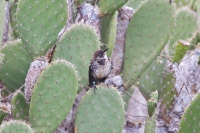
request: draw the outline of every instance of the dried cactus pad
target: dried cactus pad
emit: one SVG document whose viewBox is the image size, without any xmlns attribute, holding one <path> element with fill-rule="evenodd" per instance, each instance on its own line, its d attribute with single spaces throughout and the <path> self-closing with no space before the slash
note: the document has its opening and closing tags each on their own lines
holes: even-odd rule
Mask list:
<svg viewBox="0 0 200 133">
<path fill-rule="evenodd" d="M 42 72 L 36 82 L 36 85 L 34 86 L 33 93 L 31 98 L 30 107 L 30 122 L 32 126 L 38 133 L 41 132 L 47 133 L 54 132 L 56 128 L 60 125 L 70 111 L 71 109 L 76 96 L 78 86 L 78 82 L 76 72 L 74 66 L 70 63 L 64 60 L 56 60 L 52 62 L 42 71 Z"/>
<path fill-rule="evenodd" d="M 124 122 L 124 107 L 122 98 L 119 93 L 116 89 L 112 87 L 98 86 L 97 87 L 96 95 L 93 89 L 89 90 L 83 98 L 78 108 L 78 109 L 75 121 L 75 128 L 78 132 L 79 133 L 87 133 L 85 132 L 92 133 L 121 133 Z"/>
</svg>

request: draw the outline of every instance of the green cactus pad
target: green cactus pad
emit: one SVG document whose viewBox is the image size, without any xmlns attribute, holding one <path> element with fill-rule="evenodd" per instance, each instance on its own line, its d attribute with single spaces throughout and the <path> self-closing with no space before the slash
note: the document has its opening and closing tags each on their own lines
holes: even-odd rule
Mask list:
<svg viewBox="0 0 200 133">
<path fill-rule="evenodd" d="M 124 62 L 124 66 L 122 72 L 122 77 L 126 88 L 129 88 L 140 76 L 150 65 L 152 62 L 158 55 L 164 47 L 167 42 L 169 38 L 169 35 L 172 29 L 174 19 L 172 16 L 174 11 L 172 6 L 170 5 L 168 0 L 146 0 L 146 1 L 142 3 L 142 4 L 135 13 L 129 24 L 128 29 L 126 34 L 125 51 Z"/>
<path fill-rule="evenodd" d="M 18 4 L 17 11 L 17 17 L 18 29 L 21 35 L 20 34 L 23 43 L 25 44 L 33 57 L 37 57 L 45 55 L 48 50 L 49 49 L 56 43 L 58 34 L 63 27 L 65 26 L 67 18 L 67 4 L 66 0 L 61 0 L 57 1 L 51 0 L 39 0 L 35 1 L 31 0 L 25 0 L 27 1 L 20 0 Z"/>
<path fill-rule="evenodd" d="M 100 49 L 100 43 L 98 35 L 95 32 L 91 27 L 82 24 L 78 24 L 73 26 L 65 32 L 58 43 L 52 58 L 53 60 L 60 59 L 64 59 L 74 64 L 76 67 L 79 73 L 78 75 L 79 81 L 79 90 L 80 90 L 88 84 L 88 71 L 91 58 L 92 60 L 93 52 L 96 50 Z"/>
<path fill-rule="evenodd" d="M 18 1 L 17 3 L 16 1 L 11 5 L 10 10 L 10 21 L 11 27 L 15 36 L 16 37 L 20 37 L 20 34 L 17 28 L 18 24 L 17 23 L 16 14 Z"/>
<path fill-rule="evenodd" d="M 15 40 L 17 41 L 10 42 L 5 45 L 0 51 L 0 56 L 3 57 L 3 61 L 0 64 L 0 79 L 9 91 L 13 92 L 19 88 L 24 84 L 26 75 L 28 71 L 29 66 L 32 60 L 32 59 L 21 41 L 22 40 Z"/>
<path fill-rule="evenodd" d="M 97 90 L 95 94 L 93 89 L 89 90 L 83 98 L 78 108 L 75 120 L 75 127 L 78 132 L 79 133 L 115 133 L 121 133 L 124 122 L 124 107 L 122 98 L 117 90 L 114 87 L 97 86 Z"/>
<path fill-rule="evenodd" d="M 163 74 L 166 63 L 166 60 L 161 58 L 157 58 L 157 59 L 153 61 L 151 65 L 147 68 L 147 70 L 143 73 L 138 81 L 139 81 L 139 88 L 141 92 L 147 100 L 148 99 L 150 98 L 150 93 L 156 90 L 160 90 L 162 87 Z"/>
<path fill-rule="evenodd" d="M 175 82 L 175 77 L 174 79 L 173 73 L 167 73 L 163 81 L 162 85 L 163 87 L 160 93 L 160 94 L 159 98 L 162 100 L 162 106 L 165 111 L 170 109 L 171 106 L 173 106 L 174 99 L 177 95 L 178 93 L 174 86 Z"/>
<path fill-rule="evenodd" d="M 127 1 L 126 6 L 132 7 L 133 9 L 137 9 L 141 3 L 141 2 L 145 0 L 128 0 L 128 3 Z"/>
<path fill-rule="evenodd" d="M 111 56 L 111 53 L 113 49 L 116 39 L 116 34 L 117 24 L 117 20 L 118 12 L 117 11 L 114 13 L 109 15 L 102 18 L 101 21 L 100 31 L 101 33 L 101 42 L 102 42 L 107 45 L 105 46 L 110 49 L 107 52 L 108 56 Z"/>
<path fill-rule="evenodd" d="M 200 100 L 200 94 L 198 93 L 193 99 L 190 103 L 188 107 L 186 109 L 181 119 L 179 127 L 179 132 L 177 133 L 186 133 L 195 132 L 199 132 L 199 128 L 200 114 L 199 116 L 200 109 L 199 107 L 200 103 L 199 98 Z"/>
<path fill-rule="evenodd" d="M 8 121 L 10 122 L 6 122 L 0 126 L 0 133 L 34 133 L 34 132 L 29 125 L 24 122 L 20 121 Z"/>
<path fill-rule="evenodd" d="M 156 114 L 155 112 L 152 116 L 153 117 L 147 117 L 145 127 L 145 133 L 155 133 L 156 129 L 156 117 L 157 119 Z"/>
<path fill-rule="evenodd" d="M 154 92 L 152 92 L 150 96 L 151 97 L 148 101 L 148 113 L 151 118 L 154 113 L 157 105 L 158 96 L 158 92 L 156 91 Z"/>
<path fill-rule="evenodd" d="M 176 46 L 175 53 L 173 60 L 173 62 L 177 62 L 177 63 L 181 61 L 184 56 L 189 49 L 190 48 L 189 45 L 182 44 L 184 43 L 182 41 L 178 41 Z"/>
<path fill-rule="evenodd" d="M 20 91 L 16 92 L 13 96 L 11 101 L 12 109 L 12 114 L 15 119 L 17 119 L 28 120 L 29 114 L 29 106 L 26 102 L 24 94 Z"/>
<path fill-rule="evenodd" d="M 1 124 L 5 117 L 9 114 L 10 114 L 10 110 L 7 106 L 3 105 L 2 106 L 0 101 L 0 124 Z"/>
<path fill-rule="evenodd" d="M 170 47 L 169 47 L 172 52 L 174 51 L 174 46 L 176 43 L 176 42 L 180 40 L 180 39 L 185 40 L 189 42 L 191 42 L 193 38 L 196 34 L 198 28 L 197 23 L 196 13 L 188 8 L 183 8 L 179 9 L 176 13 L 176 18 L 174 30 L 173 30 L 171 39 L 170 40 Z M 173 56 L 173 53 L 172 54 Z"/>
<path fill-rule="evenodd" d="M 103 16 L 107 14 L 112 14 L 113 13 L 124 5 L 128 0 L 100 0 L 99 2 L 100 8 L 101 16 Z"/>
<path fill-rule="evenodd" d="M 0 19 L 1 17 L 0 22 L 0 43 L 1 45 L 2 35 L 3 37 L 4 26 L 5 12 L 5 0 L 0 0 Z"/>
<path fill-rule="evenodd" d="M 41 72 L 41 73 L 34 87 L 33 92 L 31 99 L 30 106 L 30 122 L 32 126 L 38 133 L 41 132 L 47 133 L 54 132 L 54 131 L 62 122 L 66 117 L 72 107 L 74 101 L 76 96 L 78 86 L 78 82 L 77 77 L 74 66 L 70 63 L 64 60 L 57 60 L 52 62 Z"/>
</svg>

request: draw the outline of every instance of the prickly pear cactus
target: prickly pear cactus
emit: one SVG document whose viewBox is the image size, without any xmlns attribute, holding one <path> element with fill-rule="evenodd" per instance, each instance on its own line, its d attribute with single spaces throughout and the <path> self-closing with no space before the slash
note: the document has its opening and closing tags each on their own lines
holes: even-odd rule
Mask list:
<svg viewBox="0 0 200 133">
<path fill-rule="evenodd" d="M 5 8 L 5 0 L 0 0 L 0 19 L 1 17 L 0 22 L 0 45 L 1 43 L 4 29 L 4 20 L 5 16 L 4 18 Z"/>
<path fill-rule="evenodd" d="M 175 48 L 173 47 L 177 41 L 179 41 L 179 39 L 185 40 L 191 42 L 193 38 L 194 38 L 198 28 L 197 23 L 196 13 L 188 8 L 184 7 L 186 8 L 182 8 L 176 11 L 176 18 L 175 25 L 174 29 L 172 33 L 172 37 L 170 39 L 170 50 L 172 50 Z"/>
<path fill-rule="evenodd" d="M 159 93 L 161 93 L 159 97 L 162 99 L 162 106 L 163 110 L 166 110 L 164 111 L 171 109 L 172 105 L 173 107 L 173 103 L 175 99 L 175 98 L 178 94 L 178 93 L 174 85 L 175 83 L 175 79 L 173 75 L 173 73 L 166 73 L 165 77 L 163 81 L 162 86 L 163 86 L 161 92 Z"/>
<path fill-rule="evenodd" d="M 154 92 L 152 92 L 150 96 L 152 98 L 149 99 L 147 105 L 148 103 L 148 111 L 149 117 L 153 117 L 152 116 L 155 112 L 155 111 L 157 104 L 158 96 L 158 92 L 156 91 Z"/>
<path fill-rule="evenodd" d="M 34 132 L 29 125 L 24 122 L 20 121 L 8 121 L 10 122 L 6 122 L 0 126 L 0 133 L 34 133 Z"/>
<path fill-rule="evenodd" d="M 174 54 L 173 62 L 175 62 L 179 63 L 182 59 L 186 53 L 189 49 L 189 45 L 184 44 L 184 41 L 183 40 L 179 40 L 177 43 L 175 51 L 175 56 Z"/>
<path fill-rule="evenodd" d="M 174 22 L 174 18 L 172 16 L 174 11 L 172 5 L 170 5 L 168 0 L 145 0 L 135 13 L 129 24 L 126 35 L 126 40 L 125 44 L 126 48 L 125 47 L 124 66 L 122 72 L 122 77 L 126 88 L 129 88 L 133 83 L 137 81 L 137 80 L 144 71 L 149 67 L 152 62 L 158 55 L 164 47 L 168 40 L 170 36 L 169 36 Z"/>
<path fill-rule="evenodd" d="M 56 43 L 58 34 L 63 27 L 65 26 L 67 18 L 67 4 L 66 0 L 61 0 L 57 1 L 51 0 L 52 1 L 36 0 L 38 1 L 27 0 L 25 1 L 21 0 L 18 2 L 17 13 L 17 19 L 18 27 L 17 29 L 19 30 L 22 41 L 26 46 L 32 57 L 37 57 L 45 55 L 48 49 L 49 49 Z"/>
<path fill-rule="evenodd" d="M 78 71 L 79 89 L 80 90 L 88 84 L 88 70 L 90 62 L 91 57 L 92 59 L 93 53 L 94 51 L 100 49 L 100 44 L 99 37 L 92 28 L 86 25 L 82 24 L 76 24 L 67 30 L 60 39 L 60 40 L 58 43 L 52 58 L 54 60 L 60 59 L 64 59 L 74 64 L 76 67 Z"/>
<path fill-rule="evenodd" d="M 33 92 L 31 99 L 30 106 L 30 122 L 32 126 L 36 131 L 37 132 L 42 132 L 47 133 L 54 132 L 54 131 L 66 117 L 72 107 L 74 101 L 76 96 L 78 86 L 78 82 L 76 72 L 74 66 L 70 63 L 64 60 L 56 60 L 52 62 L 42 71 L 42 72 L 37 80 L 37 81 L 34 87 Z"/>
<path fill-rule="evenodd" d="M 195 132 L 199 132 L 199 125 L 200 117 L 199 113 L 200 109 L 199 107 L 200 101 L 199 102 L 200 97 L 200 94 L 198 92 L 191 102 L 184 113 L 184 114 L 181 119 L 179 127 L 179 133 L 184 133 Z"/>
<path fill-rule="evenodd" d="M 110 1 L 106 0 L 100 0 L 99 2 L 100 8 L 101 16 L 108 14 L 112 14 L 113 13 L 124 5 L 128 0 L 108 0 Z"/>
<path fill-rule="evenodd" d="M 105 46 L 109 48 L 107 52 L 108 56 L 112 56 L 111 55 L 116 39 L 116 35 L 117 23 L 117 19 L 118 13 L 117 11 L 114 13 L 109 15 L 102 18 L 101 21 L 100 31 L 101 35 L 101 42 L 102 42 L 107 45 Z"/>
<path fill-rule="evenodd" d="M 19 37 L 20 35 L 19 30 L 16 28 L 18 27 L 16 15 L 18 2 L 16 1 L 12 3 L 10 9 L 10 21 L 11 27 L 15 36 L 15 37 Z"/>
<path fill-rule="evenodd" d="M 139 88 L 142 93 L 146 99 L 149 99 L 150 97 L 150 93 L 156 90 L 160 90 L 162 87 L 163 75 L 164 69 L 166 66 L 166 60 L 165 60 L 161 58 L 157 58 L 157 59 L 153 61 L 151 65 L 147 68 L 147 70 L 143 73 L 138 81 L 139 81 Z"/>
<path fill-rule="evenodd" d="M 0 78 L 3 83 L 9 91 L 13 92 L 19 88 L 24 84 L 26 75 L 30 64 L 32 60 L 32 59 L 24 46 L 21 40 L 15 40 L 17 41 L 9 42 L 0 50 L 0 55 L 3 60 L 0 64 Z"/>
<path fill-rule="evenodd" d="M 132 9 L 137 9 L 142 2 L 143 1 L 145 0 L 128 0 L 128 2 L 124 5 L 134 8 Z"/>
<path fill-rule="evenodd" d="M 119 93 L 115 88 L 111 87 L 101 86 L 97 86 L 97 90 L 95 94 L 93 89 L 89 90 L 83 98 L 78 108 L 75 121 L 75 128 L 78 132 L 79 133 L 87 132 L 96 133 L 103 133 L 105 132 L 110 133 L 114 132 L 117 133 L 121 133 L 124 121 L 124 107 L 122 98 Z"/>
<path fill-rule="evenodd" d="M 26 102 L 24 94 L 20 91 L 16 92 L 13 96 L 11 101 L 12 109 L 12 114 L 15 119 L 28 120 L 29 114 L 29 106 Z"/>
<path fill-rule="evenodd" d="M 172 0 L 175 4 L 176 2 L 177 7 L 181 7 L 189 5 L 190 1 L 184 0 Z"/>
<path fill-rule="evenodd" d="M 145 133 L 155 133 L 156 129 L 156 117 L 157 119 L 156 114 L 155 112 L 152 116 L 153 117 L 147 117 L 145 127 Z"/>
</svg>

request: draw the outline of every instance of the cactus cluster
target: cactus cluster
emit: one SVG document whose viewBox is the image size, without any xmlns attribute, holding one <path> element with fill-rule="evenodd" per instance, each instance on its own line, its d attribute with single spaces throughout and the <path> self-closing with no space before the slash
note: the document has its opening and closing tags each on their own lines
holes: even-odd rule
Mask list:
<svg viewBox="0 0 200 133">
<path fill-rule="evenodd" d="M 185 60 L 185 54 L 190 54 L 190 50 L 198 49 L 197 45 L 200 41 L 198 20 L 200 9 L 200 0 L 194 0 L 184 5 L 188 7 L 174 6 L 179 1 L 159 0 L 81 0 L 70 1 L 62 0 L 56 1 L 52 0 L 48 1 L 40 0 L 35 1 L 29 0 L 8 1 L 0 0 L 0 41 L 7 32 L 4 28 L 5 23 L 11 25 L 12 32 L 8 31 L 15 38 L 20 38 L 8 41 L 0 49 L 0 120 L 0 133 L 15 132 L 25 133 L 42 132 L 46 133 L 55 132 L 64 125 L 64 130 L 69 130 L 69 126 L 65 122 L 72 122 L 74 132 L 79 133 L 89 132 L 102 133 L 102 132 L 117 133 L 125 132 L 127 124 L 125 124 L 129 116 L 126 111 L 126 107 L 130 106 L 129 99 L 131 98 L 138 102 L 131 93 L 136 85 L 146 99 L 146 104 L 140 104 L 146 107 L 147 116 L 141 116 L 146 118 L 145 127 L 143 132 L 156 132 L 156 121 L 160 115 L 166 116 L 174 109 L 179 96 L 182 95 L 178 82 L 179 78 L 176 70 L 170 64 L 174 64 L 178 65 Z M 108 80 L 113 82 L 112 85 L 103 83 L 96 86 L 97 90 L 95 95 L 93 88 L 88 88 L 88 69 L 95 50 L 109 48 L 108 56 L 116 56 L 123 59 L 121 66 L 114 66 L 114 69 L 119 67 L 123 70 L 113 70 L 122 77 L 122 81 L 116 81 L 112 72 Z M 198 92 L 199 85 L 196 81 L 189 92 L 196 95 L 190 104 L 186 108 L 179 127 L 179 132 L 183 132 L 198 131 L 198 122 L 195 124 L 190 124 L 194 120 L 199 121 L 198 110 Z M 6 3 L 10 3 L 10 17 L 5 14 L 6 8 Z M 130 16 L 125 12 L 130 9 L 135 14 Z M 44 66 L 31 64 L 35 62 L 43 62 Z M 118 88 L 125 88 L 125 91 L 120 94 Z M 8 16 L 10 19 L 10 24 L 4 21 Z M 198 68 L 200 64 L 196 63 L 194 66 Z M 125 35 L 118 35 L 121 31 Z M 121 51 L 114 49 L 121 47 Z M 130 124 L 135 122 L 129 119 Z M 171 120 L 165 123 L 170 125 Z M 85 14 L 81 17 L 81 11 Z M 122 16 L 123 11 L 126 17 Z M 5 106 L 10 103 L 12 106 Z M 88 10 L 92 12 L 83 12 Z M 198 55 L 199 53 L 191 52 Z M 119 21 L 124 22 L 119 24 Z"/>
</svg>

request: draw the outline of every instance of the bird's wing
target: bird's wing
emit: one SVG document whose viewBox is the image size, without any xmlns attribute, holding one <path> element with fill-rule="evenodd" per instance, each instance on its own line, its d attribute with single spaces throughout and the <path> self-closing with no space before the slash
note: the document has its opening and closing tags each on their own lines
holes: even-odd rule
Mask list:
<svg viewBox="0 0 200 133">
<path fill-rule="evenodd" d="M 96 78 L 94 76 L 94 70 L 90 64 L 88 73 L 89 77 L 89 87 L 93 87 L 94 83 L 92 82 L 96 82 Z"/>
<path fill-rule="evenodd" d="M 102 78 L 100 82 L 104 82 L 105 80 L 111 72 L 113 68 L 113 62 L 111 60 L 111 68 L 109 72 L 106 77 Z"/>
</svg>

